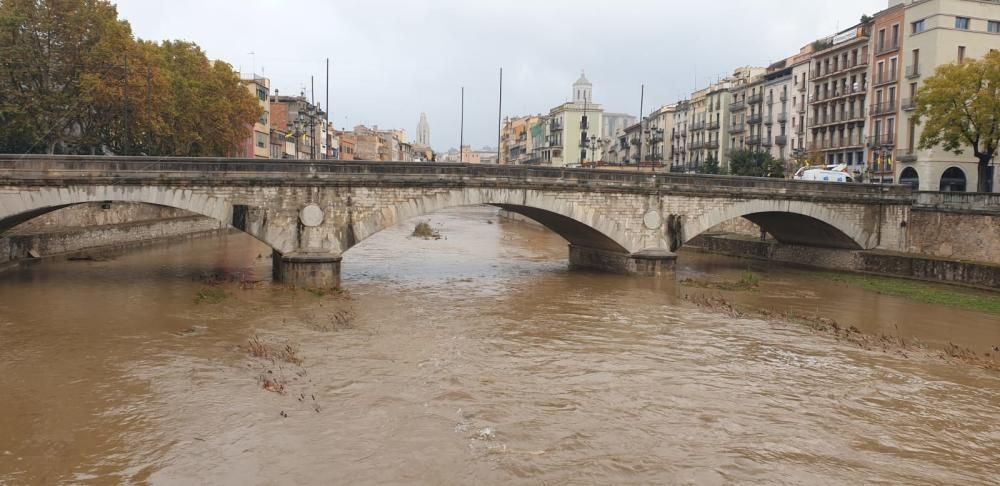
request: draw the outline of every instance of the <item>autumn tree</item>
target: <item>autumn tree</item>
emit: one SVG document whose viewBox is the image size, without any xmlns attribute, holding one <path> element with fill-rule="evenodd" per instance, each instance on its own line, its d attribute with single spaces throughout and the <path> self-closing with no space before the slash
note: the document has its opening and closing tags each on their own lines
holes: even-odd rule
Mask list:
<svg viewBox="0 0 1000 486">
<path fill-rule="evenodd" d="M 989 166 L 996 155 L 1000 139 L 1000 51 L 993 50 L 980 60 L 966 60 L 960 63 L 939 66 L 934 75 L 925 79 L 914 99 L 916 119 L 924 124 L 919 142 L 919 148 L 927 149 L 940 145 L 944 150 L 960 155 L 969 147 L 978 161 L 978 192 L 987 192 L 990 184 Z"/>
<path fill-rule="evenodd" d="M 222 156 L 232 153 L 248 137 L 248 129 L 261 114 L 255 96 L 247 91 L 230 65 L 211 61 L 195 44 L 184 42 L 154 43 L 135 39 L 128 24 L 118 19 L 116 8 L 106 0 L 0 0 L 0 152 L 13 153 L 47 152 L 91 154 L 98 153 L 161 155 L 170 156 Z"/>
</svg>

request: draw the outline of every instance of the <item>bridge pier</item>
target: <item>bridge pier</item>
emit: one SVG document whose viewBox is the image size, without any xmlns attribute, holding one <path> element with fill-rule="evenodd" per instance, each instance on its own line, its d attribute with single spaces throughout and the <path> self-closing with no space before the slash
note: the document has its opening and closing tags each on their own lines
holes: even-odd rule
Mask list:
<svg viewBox="0 0 1000 486">
<path fill-rule="evenodd" d="M 622 274 L 641 276 L 657 276 L 674 275 L 677 255 L 666 250 L 656 249 L 644 250 L 630 254 L 592 248 L 570 244 L 569 249 L 570 268 L 579 269 L 590 269 Z"/>
<path fill-rule="evenodd" d="M 340 270 L 342 257 L 339 253 L 323 252 L 298 252 L 283 254 L 273 251 L 272 256 L 272 269 L 274 281 L 291 285 L 295 287 L 317 289 L 335 289 L 340 287 Z"/>
</svg>

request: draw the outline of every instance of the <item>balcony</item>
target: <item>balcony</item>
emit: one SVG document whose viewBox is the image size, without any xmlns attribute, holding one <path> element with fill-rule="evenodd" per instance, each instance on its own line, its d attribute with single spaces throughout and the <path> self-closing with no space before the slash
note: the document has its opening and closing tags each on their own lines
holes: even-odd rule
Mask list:
<svg viewBox="0 0 1000 486">
<path fill-rule="evenodd" d="M 773 116 L 769 114 L 764 116 L 763 117 L 763 123 L 766 125 L 772 125 L 773 123 Z"/>
<path fill-rule="evenodd" d="M 745 132 L 746 128 L 745 124 L 734 124 L 736 125 L 731 125 L 729 128 L 729 133 L 734 134 L 742 133 Z"/>
<path fill-rule="evenodd" d="M 758 113 L 756 113 L 748 116 L 748 122 L 751 124 L 760 124 L 762 120 L 762 115 Z"/>
<path fill-rule="evenodd" d="M 780 123 L 785 123 L 787 122 L 788 118 L 787 112 L 779 112 L 777 116 L 777 122 Z"/>
<path fill-rule="evenodd" d="M 872 148 L 890 146 L 894 146 L 895 139 L 894 134 L 881 134 L 868 137 L 868 147 Z"/>
<path fill-rule="evenodd" d="M 712 150 L 714 150 L 719 148 L 719 142 L 715 140 L 711 141 L 710 141 L 705 144 L 705 148 Z"/>
<path fill-rule="evenodd" d="M 763 100 L 763 94 L 759 93 L 757 94 L 753 94 L 748 97 L 747 98 L 747 103 L 752 105 L 753 104 L 760 104 Z"/>
<path fill-rule="evenodd" d="M 800 136 L 804 135 L 805 133 L 805 128 L 803 125 L 799 125 L 796 130 L 796 134 Z"/>
<path fill-rule="evenodd" d="M 861 148 L 865 145 L 863 144 L 862 137 L 858 136 L 859 137 L 846 137 L 840 140 L 839 145 L 840 148 Z"/>
<path fill-rule="evenodd" d="M 785 135 L 777 135 L 779 136 L 775 136 L 775 143 L 779 146 L 786 146 L 787 144 L 787 136 Z"/>
<path fill-rule="evenodd" d="M 744 110 L 746 107 L 746 105 L 744 101 L 739 101 L 732 103 L 730 106 L 730 111 L 732 112 L 736 112 Z"/>
<path fill-rule="evenodd" d="M 885 55 L 898 50 L 899 46 L 898 42 L 896 43 L 888 44 L 884 44 L 877 47 L 875 52 L 876 56 Z"/>
<path fill-rule="evenodd" d="M 689 144 L 688 147 L 691 150 L 697 150 L 701 149 L 705 147 L 705 142 L 699 141 L 694 141 Z"/>
<path fill-rule="evenodd" d="M 917 158 L 916 151 L 912 148 L 900 148 L 895 151 L 896 156 L 895 157 L 897 161 L 903 163 L 912 162 L 916 162 Z"/>
<path fill-rule="evenodd" d="M 761 137 L 759 136 L 750 136 L 752 137 L 747 137 L 746 142 L 747 146 L 757 146 L 761 145 Z"/>
<path fill-rule="evenodd" d="M 875 116 L 886 115 L 895 113 L 896 109 L 896 100 L 889 100 L 891 101 L 871 105 L 870 115 Z"/>
<path fill-rule="evenodd" d="M 920 67 L 918 63 L 914 65 L 910 65 L 906 67 L 905 72 L 905 76 L 909 79 L 916 78 L 920 76 Z"/>
<path fill-rule="evenodd" d="M 843 65 L 835 67 L 824 72 L 818 67 L 810 71 L 812 81 L 816 81 L 839 74 L 844 74 L 862 68 L 867 68 L 869 61 L 867 57 L 863 57 L 861 58 Z"/>
<path fill-rule="evenodd" d="M 787 93 L 783 92 L 782 92 L 779 97 L 779 101 L 783 103 L 788 101 L 788 97 Z"/>
<path fill-rule="evenodd" d="M 707 126 L 708 131 L 709 130 L 718 130 L 720 126 L 720 122 L 718 121 L 710 121 Z"/>
<path fill-rule="evenodd" d="M 761 141 L 761 146 L 766 148 L 770 148 L 772 146 L 772 142 L 770 139 L 766 138 Z"/>
<path fill-rule="evenodd" d="M 894 83 L 898 81 L 898 76 L 896 72 L 884 72 L 879 74 L 875 77 L 874 86 L 879 86 Z"/>
<path fill-rule="evenodd" d="M 911 111 L 915 109 L 915 103 L 913 99 L 911 98 L 904 98 L 901 102 L 901 109 L 904 111 Z"/>
<path fill-rule="evenodd" d="M 553 119 L 550 124 L 550 131 L 560 131 L 563 129 L 563 125 L 561 121 L 557 119 Z"/>
<path fill-rule="evenodd" d="M 807 91 L 807 86 L 805 81 L 803 81 L 802 84 L 797 84 L 796 87 L 797 88 L 799 92 L 804 93 Z"/>
<path fill-rule="evenodd" d="M 706 127 L 706 122 L 702 121 L 692 122 L 690 129 L 692 131 L 697 131 L 704 130 Z"/>
</svg>

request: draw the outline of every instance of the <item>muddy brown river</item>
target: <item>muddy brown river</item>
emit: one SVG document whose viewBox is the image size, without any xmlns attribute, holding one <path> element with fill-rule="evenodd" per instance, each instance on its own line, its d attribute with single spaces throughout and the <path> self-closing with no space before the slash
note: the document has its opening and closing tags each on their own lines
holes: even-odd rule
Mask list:
<svg viewBox="0 0 1000 486">
<path fill-rule="evenodd" d="M 800 324 L 732 316 L 684 300 L 693 290 L 671 282 L 566 270 L 566 244 L 553 234 L 522 223 L 501 221 L 490 208 L 461 208 L 430 216 L 442 239 L 411 239 L 412 222 L 381 232 L 344 255 L 344 293 L 322 295 L 270 285 L 270 249 L 241 233 L 136 249 L 104 261 L 49 261 L 0 273 L 0 484 L 884 484 L 996 484 L 1000 478 L 1000 373 L 935 359 L 866 350 Z M 885 332 L 938 344 L 951 342 L 980 351 L 1000 343 L 1000 317 L 919 303 L 824 281 L 809 272 L 687 252 L 680 257 L 679 278 L 734 280 L 749 268 L 762 280 L 756 292 L 707 291 L 733 301 L 776 310 L 816 313 L 872 333 Z"/>
</svg>

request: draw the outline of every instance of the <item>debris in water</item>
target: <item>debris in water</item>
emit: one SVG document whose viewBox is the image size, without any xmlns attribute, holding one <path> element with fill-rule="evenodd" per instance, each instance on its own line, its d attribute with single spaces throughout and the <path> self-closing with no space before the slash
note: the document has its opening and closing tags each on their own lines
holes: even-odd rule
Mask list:
<svg viewBox="0 0 1000 486">
<path fill-rule="evenodd" d="M 495 439 L 495 429 L 491 427 L 485 427 L 478 432 L 477 438 L 481 440 L 491 440 Z"/>
</svg>

